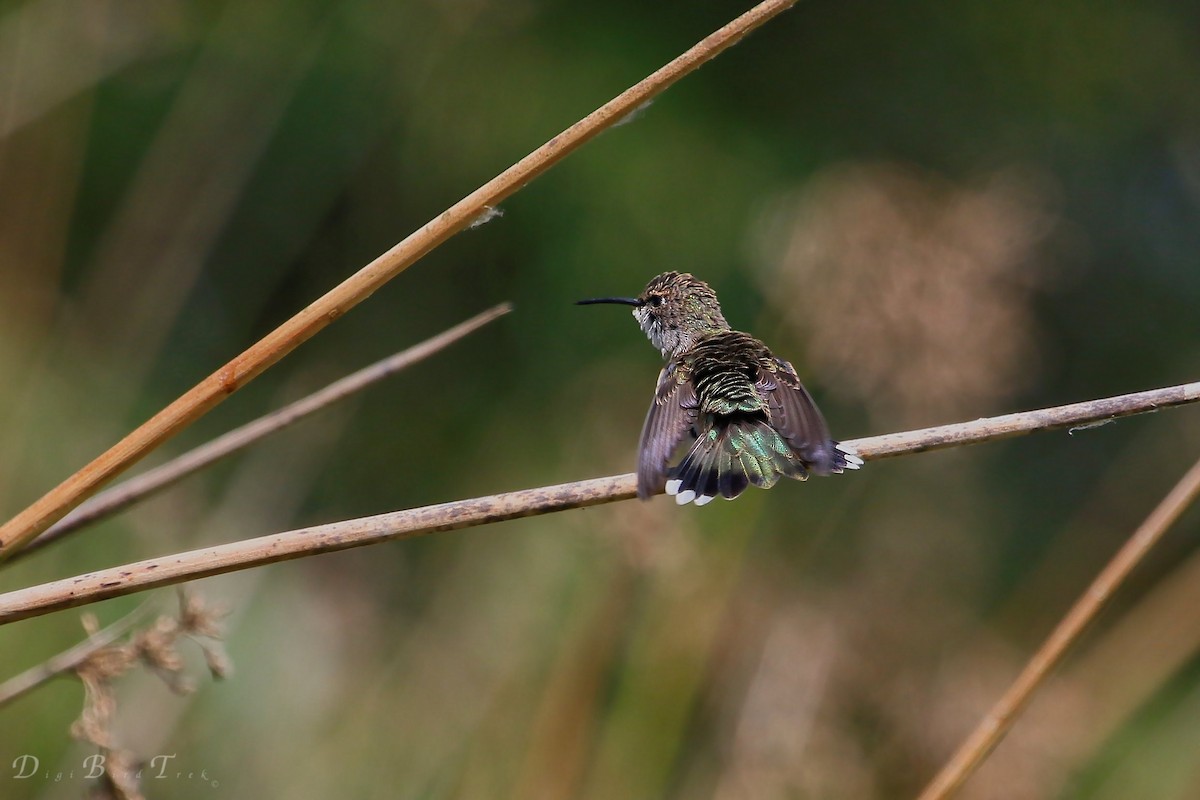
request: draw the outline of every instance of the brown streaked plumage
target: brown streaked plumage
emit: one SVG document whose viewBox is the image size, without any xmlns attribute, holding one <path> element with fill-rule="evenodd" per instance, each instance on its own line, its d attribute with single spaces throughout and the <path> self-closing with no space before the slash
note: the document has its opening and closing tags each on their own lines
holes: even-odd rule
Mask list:
<svg viewBox="0 0 1200 800">
<path fill-rule="evenodd" d="M 746 333 L 731 330 L 709 285 L 687 273 L 667 272 L 653 278 L 638 298 L 596 298 L 579 304 L 616 303 L 634 306 L 633 314 L 648 337 L 666 360 L 641 436 L 638 464 L 638 495 L 644 500 L 664 488 L 681 504 L 693 501 L 702 506 L 717 496 L 735 499 L 750 483 L 768 489 L 782 476 L 803 480 L 811 473 L 825 475 L 861 467 L 862 459 L 832 439 L 820 413 L 789 362 L 774 357 L 765 344 Z M 694 440 L 678 465 L 668 465 L 674 451 L 689 437 Z"/>
</svg>

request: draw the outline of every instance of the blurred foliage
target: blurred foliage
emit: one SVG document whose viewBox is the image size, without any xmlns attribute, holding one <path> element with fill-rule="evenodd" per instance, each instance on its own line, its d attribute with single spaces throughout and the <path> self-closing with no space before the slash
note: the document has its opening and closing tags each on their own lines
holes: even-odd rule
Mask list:
<svg viewBox="0 0 1200 800">
<path fill-rule="evenodd" d="M 629 470 L 660 359 L 621 310 L 571 306 L 581 296 L 636 293 L 657 271 L 691 270 L 719 290 L 728 318 L 797 363 L 842 439 L 1194 380 L 1200 365 L 1200 5 L 1180 2 L 806 3 L 783 15 L 509 200 L 503 217 L 454 238 L 153 456 L 154 463 L 506 298 L 518 311 L 448 352 L 117 519 L 4 571 L 0 590 L 139 558 L 339 518 Z M 171 778 L 144 780 L 150 797 L 906 797 L 925 782 L 1111 553 L 1200 451 L 1200 417 L 1187 409 L 1089 430 L 878 463 L 851 477 L 786 485 L 700 510 L 633 502 L 311 559 L 202 582 L 204 594 L 229 607 L 235 678 L 183 700 L 134 675 L 119 687 L 118 737 L 143 757 L 176 753 Z M 504 167 L 747 7 L 743 4 L 452 0 L 233 2 L 30 0 L 0 6 L 0 516 L 12 514 L 281 321 Z M 965 791 L 964 798 L 1197 797 L 1200 514 L 1190 513 Z M 0 796 L 79 797 L 85 748 L 68 740 L 83 691 L 64 680 L 0 710 Z M 34 665 L 80 637 L 77 615 L 60 614 L 0 630 L 0 676 Z M 41 760 L 37 777 L 18 781 L 8 767 L 25 752 Z M 96 608 L 109 621 L 137 603 L 129 598 Z"/>
</svg>

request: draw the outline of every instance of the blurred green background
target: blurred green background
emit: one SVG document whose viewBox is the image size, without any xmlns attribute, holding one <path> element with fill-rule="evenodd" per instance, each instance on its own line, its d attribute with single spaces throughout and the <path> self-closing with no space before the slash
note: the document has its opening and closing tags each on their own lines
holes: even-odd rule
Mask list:
<svg viewBox="0 0 1200 800">
<path fill-rule="evenodd" d="M 802 3 L 675 87 L 631 123 L 607 132 L 504 204 L 504 217 L 455 237 L 147 460 L 154 464 L 505 299 L 517 310 L 449 351 L 139 507 L 3 571 L 3 591 L 141 558 L 337 519 L 633 470 L 638 434 L 660 362 L 624 309 L 572 307 L 578 297 L 634 293 L 663 269 L 689 270 L 714 285 L 734 326 L 752 331 L 796 364 L 842 439 L 1197 380 L 1200 364 L 1200 5 L 1184 2 L 964 2 Z M 778 487 L 705 508 L 630 502 L 298 561 L 197 583 L 207 602 L 227 606 L 233 678 L 181 699 L 144 673 L 120 681 L 117 737 L 137 755 L 176 754 L 167 778 L 143 781 L 150 797 L 887 798 L 911 796 L 935 771 L 1100 567 L 1200 452 L 1200 411 L 1186 408 L 1097 428 L 869 464 L 863 473 Z M 0 4 L 0 514 L 9 517 L 297 310 L 530 150 L 750 6 L 746 3 L 387 0 L 220 2 L 33 0 Z M 1200 513 L 1188 513 L 961 796 L 971 798 L 1200 797 Z M 79 797 L 88 787 L 69 728 L 82 703 L 79 683 L 63 679 L 0 710 L 0 797 Z M 0 629 L 0 678 L 38 663 L 81 637 L 78 612 L 69 612 Z M 93 608 L 108 623 L 140 602 L 128 597 Z M 23 753 L 40 759 L 38 776 L 18 780 L 11 765 Z"/>
</svg>

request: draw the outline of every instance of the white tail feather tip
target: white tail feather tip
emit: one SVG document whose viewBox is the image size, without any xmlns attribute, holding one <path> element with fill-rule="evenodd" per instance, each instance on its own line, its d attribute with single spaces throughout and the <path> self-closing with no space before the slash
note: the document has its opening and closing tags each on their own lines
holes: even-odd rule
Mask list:
<svg viewBox="0 0 1200 800">
<path fill-rule="evenodd" d="M 696 496 L 694 490 L 686 490 L 682 492 L 679 492 L 676 496 L 676 501 L 678 505 L 684 505 L 692 501 Z"/>
<path fill-rule="evenodd" d="M 715 496 L 701 495 L 694 500 L 696 506 L 701 506 L 705 505 L 713 500 Z"/>
<path fill-rule="evenodd" d="M 665 490 L 668 495 L 677 495 L 682 482 L 680 479 L 673 479 L 666 482 Z"/>
</svg>

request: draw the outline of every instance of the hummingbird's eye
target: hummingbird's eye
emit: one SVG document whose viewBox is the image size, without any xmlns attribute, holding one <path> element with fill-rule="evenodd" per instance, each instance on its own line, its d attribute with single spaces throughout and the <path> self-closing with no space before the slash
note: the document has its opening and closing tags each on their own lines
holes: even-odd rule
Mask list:
<svg viewBox="0 0 1200 800">
<path fill-rule="evenodd" d="M 662 305 L 664 299 L 662 295 L 651 295 L 648 299 L 649 304 L 654 307 L 658 307 Z"/>
</svg>

